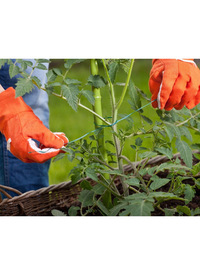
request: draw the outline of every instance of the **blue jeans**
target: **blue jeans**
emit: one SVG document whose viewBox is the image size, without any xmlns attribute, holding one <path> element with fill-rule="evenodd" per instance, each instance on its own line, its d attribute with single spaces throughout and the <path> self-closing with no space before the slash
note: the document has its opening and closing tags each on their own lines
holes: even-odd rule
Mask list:
<svg viewBox="0 0 200 275">
<path fill-rule="evenodd" d="M 38 163 L 25 163 L 13 156 L 6 148 L 6 141 L 4 136 L 0 132 L 0 184 L 3 185 L 15 188 L 23 193 L 32 190 L 36 190 L 43 187 L 49 186 L 48 173 L 50 162 L 50 160 L 42 164 Z M 23 96 L 25 102 L 32 108 L 34 112 L 43 122 L 46 127 L 49 127 L 49 118 L 48 97 L 47 93 L 42 90 L 40 90 L 34 85 L 34 89 L 29 93 Z M 15 88 L 18 76 L 10 79 L 8 69 L 9 71 L 9 67 L 6 63 L 0 70 L 0 84 L 6 89 L 11 86 Z M 46 74 L 47 70 L 42 70 L 35 69 L 33 75 L 33 76 L 37 76 L 40 80 L 42 85 L 46 84 Z M 11 196 L 15 196 L 16 194 L 12 192 L 8 192 Z M 30 74 L 30 67 L 26 71 Z M 33 62 L 34 64 L 34 60 L 26 59 Z M 48 66 L 49 65 L 45 64 L 47 68 L 48 70 Z"/>
</svg>

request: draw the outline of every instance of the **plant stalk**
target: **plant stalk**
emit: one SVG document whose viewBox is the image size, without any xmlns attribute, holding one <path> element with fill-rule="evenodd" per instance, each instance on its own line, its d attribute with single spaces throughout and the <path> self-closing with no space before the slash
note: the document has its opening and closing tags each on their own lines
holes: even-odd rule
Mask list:
<svg viewBox="0 0 200 275">
<path fill-rule="evenodd" d="M 100 88 L 92 87 L 93 92 L 94 94 L 95 102 L 93 108 L 94 112 L 100 116 L 101 117 L 103 117 L 102 112 L 101 93 Z M 105 149 L 104 138 L 104 129 L 101 129 L 97 136 L 98 144 L 98 149 L 102 156 L 105 161 L 108 162 L 108 159 L 107 154 Z M 98 64 L 96 60 L 95 59 L 91 59 L 90 66 L 91 64 L 91 74 L 94 75 L 98 75 Z M 99 117 L 95 116 L 94 115 L 95 128 L 98 129 L 99 129 L 99 125 L 102 125 L 102 121 Z"/>
</svg>

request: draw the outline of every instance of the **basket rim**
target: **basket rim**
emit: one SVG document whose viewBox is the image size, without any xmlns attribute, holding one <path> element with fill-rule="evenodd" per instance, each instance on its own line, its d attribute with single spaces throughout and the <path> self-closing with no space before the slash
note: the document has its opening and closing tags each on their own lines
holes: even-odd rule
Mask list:
<svg viewBox="0 0 200 275">
<path fill-rule="evenodd" d="M 37 190 L 31 190 L 21 194 L 22 195 L 15 196 L 11 198 L 7 198 L 3 199 L 0 203 L 0 207 L 6 204 L 7 203 L 12 203 L 18 201 L 20 202 L 22 198 L 23 199 L 34 197 L 42 194 L 45 193 L 56 191 L 58 191 L 62 189 L 69 189 L 78 185 L 84 179 L 80 179 L 77 183 L 72 183 L 72 181 L 62 182 L 58 184 L 54 184 L 47 187 L 44 187 Z M 133 167 L 137 167 L 137 166 L 146 162 L 145 166 L 146 165 L 150 165 L 155 164 L 161 162 L 165 162 L 169 160 L 169 158 L 165 156 L 160 156 L 160 155 L 154 157 L 150 159 L 146 158 L 140 161 L 134 162 L 129 163 L 131 164 L 124 165 L 124 171 L 127 172 L 132 171 Z M 180 153 L 177 153 L 173 155 L 173 159 L 179 157 L 180 157 Z M 194 153 L 200 154 L 200 150 L 192 150 L 193 154 L 196 154 Z M 91 180 L 88 176 L 85 180 Z"/>
</svg>

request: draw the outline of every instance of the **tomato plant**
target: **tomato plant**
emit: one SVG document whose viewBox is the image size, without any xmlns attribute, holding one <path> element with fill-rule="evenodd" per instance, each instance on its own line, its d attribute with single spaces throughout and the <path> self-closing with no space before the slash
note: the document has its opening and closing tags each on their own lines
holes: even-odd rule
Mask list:
<svg viewBox="0 0 200 275">
<path fill-rule="evenodd" d="M 74 65 L 86 61 L 81 59 L 65 59 L 63 68 L 51 68 L 47 74 L 47 83 L 45 87 L 41 87 L 39 79 L 31 75 L 35 68 L 44 69 L 43 64 L 49 60 L 37 59 L 35 64 L 21 60 L 0 60 L 0 66 L 6 62 L 10 63 L 10 77 L 21 74 L 16 87 L 16 95 L 20 96 L 28 92 L 36 85 L 50 94 L 66 101 L 71 109 L 76 112 L 81 108 L 94 118 L 94 130 L 87 133 L 73 141 L 64 149 L 66 153 L 56 156 L 55 161 L 66 156 L 71 163 L 76 160 L 76 164 L 70 172 L 71 181 L 75 184 L 80 180 L 82 190 L 79 196 L 79 206 L 73 206 L 64 214 L 71 215 L 126 215 L 140 216 L 157 215 L 200 215 L 200 209 L 197 202 L 200 186 L 199 176 L 200 166 L 198 162 L 199 154 L 193 153 L 193 149 L 199 150 L 200 144 L 193 142 L 193 135 L 199 135 L 200 125 L 199 121 L 200 115 L 200 105 L 191 110 L 185 109 L 168 111 L 151 109 L 150 115 L 144 113 L 145 106 L 151 105 L 151 99 L 138 87 L 134 83 L 132 79 L 132 72 L 134 64 L 134 59 L 94 59 L 87 61 L 87 65 L 90 69 L 90 73 L 85 81 L 70 78 L 69 73 Z M 105 86 L 109 90 L 106 99 L 111 109 L 109 116 L 103 114 L 107 106 L 102 106 L 101 91 Z M 125 103 L 130 105 L 133 113 L 119 114 L 120 109 L 125 100 L 127 92 L 130 99 Z M 124 147 L 128 140 L 130 144 L 130 149 L 135 153 L 135 162 L 131 161 L 124 153 Z M 149 160 L 163 155 L 167 161 L 153 165 Z M 125 77 L 123 82 L 117 82 L 116 77 L 120 70 L 124 71 Z M 137 113 L 140 120 L 140 125 L 134 124 L 134 117 Z M 116 97 L 115 90 L 117 86 L 121 89 L 120 98 Z M 32 68 L 31 74 L 27 75 L 25 71 L 28 65 Z M 99 74 L 99 66 L 104 69 L 104 76 Z M 84 96 L 88 102 L 87 106 L 81 102 Z M 132 169 L 127 174 L 125 163 Z M 151 113 L 158 116 L 156 121 L 152 119 Z M 180 157 L 174 157 L 174 152 L 180 152 Z M 126 123 L 125 127 L 121 127 L 122 121 Z M 194 155 L 197 161 L 194 165 L 193 161 Z M 146 144 L 145 140 L 149 140 L 148 147 Z M 19 68 L 16 63 L 22 64 Z"/>
</svg>

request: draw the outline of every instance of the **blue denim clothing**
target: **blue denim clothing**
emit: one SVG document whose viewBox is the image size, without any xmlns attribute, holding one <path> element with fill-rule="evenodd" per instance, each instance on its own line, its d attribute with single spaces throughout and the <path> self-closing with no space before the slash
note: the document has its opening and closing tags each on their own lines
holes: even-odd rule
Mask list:
<svg viewBox="0 0 200 275">
<path fill-rule="evenodd" d="M 48 172 L 50 161 L 48 161 L 42 164 L 38 163 L 25 163 L 13 156 L 6 148 L 6 141 L 4 136 L 0 132 L 0 184 L 12 187 L 22 192 L 23 193 L 30 190 L 36 190 L 40 188 L 48 186 Z M 43 122 L 46 127 L 49 127 L 49 116 L 48 99 L 48 95 L 43 90 L 39 90 L 35 85 L 34 89 L 29 93 L 23 96 L 25 102 L 32 108 L 34 112 Z M 19 74 L 10 80 L 8 69 L 9 71 L 9 67 L 6 63 L 0 70 L 0 83 L 5 90 L 9 87 L 15 87 Z M 46 70 L 41 70 L 35 69 L 33 75 L 36 76 L 40 79 L 42 86 L 46 83 Z M 17 195 L 12 192 L 7 192 L 12 196 Z M 26 72 L 30 73 L 31 68 L 27 68 Z M 48 70 L 48 66 L 46 63 L 45 65 Z M 26 59 L 32 61 L 34 64 L 34 60 Z"/>
</svg>

